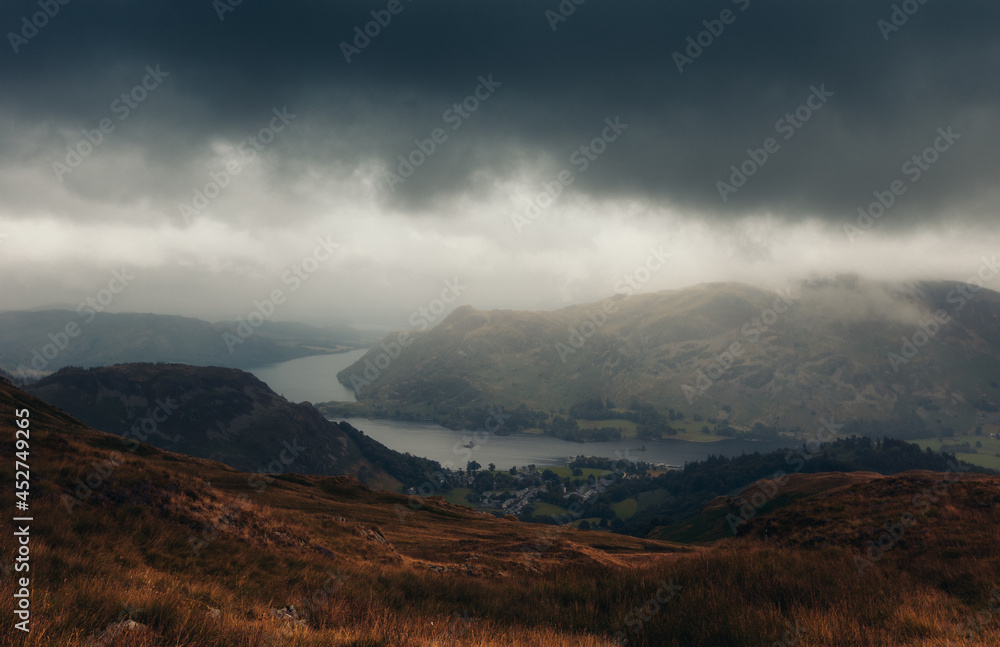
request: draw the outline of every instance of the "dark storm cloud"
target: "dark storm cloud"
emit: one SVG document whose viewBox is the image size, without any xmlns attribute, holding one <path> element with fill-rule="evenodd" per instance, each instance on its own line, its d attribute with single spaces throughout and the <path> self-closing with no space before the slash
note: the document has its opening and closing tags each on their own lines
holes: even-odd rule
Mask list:
<svg viewBox="0 0 1000 647">
<path fill-rule="evenodd" d="M 619 116 L 630 128 L 583 174 L 574 188 L 598 196 L 635 196 L 712 216 L 765 211 L 796 217 L 850 218 L 898 179 L 908 188 L 884 223 L 890 227 L 954 215 L 995 217 L 990 199 L 998 168 L 1000 42 L 995 38 L 1000 12 L 995 0 L 896 2 L 898 29 L 890 31 L 894 3 L 865 1 L 586 2 L 521 0 L 399 1 L 400 12 L 347 63 L 343 48 L 388 2 L 267 2 L 259 1 L 96 2 L 50 0 L 60 10 L 26 42 L 8 37 L 0 54 L 0 89 L 5 161 L 50 167 L 53 152 L 74 141 L 63 133 L 96 126 L 118 94 L 139 82 L 147 65 L 161 65 L 171 76 L 115 134 L 114 150 L 138 152 L 145 164 L 123 171 L 128 187 L 88 189 L 81 176 L 67 179 L 74 190 L 177 201 L 200 177 L 191 162 L 207 158 L 212 140 L 240 141 L 266 124 L 273 108 L 286 106 L 299 117 L 271 150 L 275 179 L 290 179 L 310 168 L 341 176 L 362 165 L 380 161 L 388 170 L 438 127 L 449 135 L 427 162 L 383 199 L 399 209 L 425 209 L 458 193 L 475 192 L 526 167 L 536 169 L 538 186 L 571 165 L 569 155 L 601 133 L 605 118 Z M 780 146 L 745 184 L 721 199 L 718 185 L 771 137 Z M 454 132 L 443 114 L 491 75 L 501 86 Z M 940 127 L 962 136 L 912 183 L 903 162 L 934 144 Z M 0 13 L 0 30 L 21 33 L 23 17 L 40 11 L 38 2 L 8 2 Z M 816 88 L 832 93 L 800 128 L 777 125 L 780 119 L 808 101 Z M 704 20 L 722 32 L 679 72 L 676 55 L 707 29 Z M 19 137 L 28 131 L 41 142 L 26 147 Z M 731 25 L 715 22 L 723 11 L 731 11 Z M 569 16 L 555 23 L 560 5 Z"/>
</svg>

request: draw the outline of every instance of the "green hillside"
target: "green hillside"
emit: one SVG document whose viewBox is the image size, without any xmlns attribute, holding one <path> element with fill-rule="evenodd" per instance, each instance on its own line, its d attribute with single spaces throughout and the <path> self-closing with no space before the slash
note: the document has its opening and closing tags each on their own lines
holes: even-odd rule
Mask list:
<svg viewBox="0 0 1000 647">
<path fill-rule="evenodd" d="M 464 305 L 431 330 L 402 337 L 393 333 L 337 378 L 355 389 L 362 407 L 376 408 L 383 415 L 443 420 L 458 408 L 499 406 L 562 413 L 593 398 L 622 409 L 636 402 L 647 403 L 663 414 L 672 408 L 691 419 L 720 420 L 748 429 L 758 422 L 774 428 L 814 427 L 818 417 L 834 415 L 838 420 L 889 420 L 919 416 L 930 434 L 971 433 L 976 426 L 999 430 L 1000 328 L 1000 294 L 986 290 L 971 294 L 963 284 L 932 283 L 904 286 L 871 283 L 846 276 L 835 280 L 804 283 L 778 293 L 739 284 L 704 284 L 680 290 L 632 295 L 618 294 L 602 302 L 574 306 L 550 312 L 482 311 Z"/>
</svg>

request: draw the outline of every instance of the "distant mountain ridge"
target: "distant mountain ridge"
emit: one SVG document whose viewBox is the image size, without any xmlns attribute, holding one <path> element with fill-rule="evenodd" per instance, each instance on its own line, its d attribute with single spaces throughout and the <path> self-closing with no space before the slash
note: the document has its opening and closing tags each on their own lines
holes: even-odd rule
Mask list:
<svg viewBox="0 0 1000 647">
<path fill-rule="evenodd" d="M 364 332 L 345 327 L 320 328 L 295 323 L 266 321 L 253 327 L 248 322 L 212 323 L 188 317 L 150 314 L 57 310 L 0 313 L 0 367 L 18 378 L 37 378 L 67 366 L 90 367 L 132 362 L 180 362 L 195 365 L 246 368 L 313 355 L 364 347 L 368 340 Z"/>
<path fill-rule="evenodd" d="M 900 285 L 868 282 L 854 276 L 805 282 L 778 293 L 740 284 L 719 283 L 648 294 L 617 294 L 601 302 L 568 307 L 549 312 L 481 311 L 468 306 L 457 308 L 433 330 L 410 334 L 407 345 L 396 347 L 394 334 L 338 375 L 340 382 L 355 387 L 359 401 L 408 414 L 407 410 L 432 418 L 456 407 L 517 406 L 556 412 L 596 397 L 623 406 L 635 400 L 708 417 L 728 418 L 735 424 L 806 425 L 834 411 L 838 418 L 881 419 L 917 414 L 935 424 L 967 427 L 994 418 L 1000 398 L 1000 294 L 958 283 L 934 282 Z"/>
<path fill-rule="evenodd" d="M 64 410 L 94 428 L 121 436 L 124 450 L 143 442 L 168 450 L 220 461 L 242 471 L 265 473 L 295 472 L 322 475 L 352 475 L 373 488 L 393 490 L 423 479 L 423 472 L 437 467 L 435 462 L 412 457 L 390 450 L 345 423 L 333 424 L 310 405 L 289 403 L 249 373 L 234 369 L 145 363 L 91 369 L 67 368 L 25 388 L 29 393 Z"/>
</svg>

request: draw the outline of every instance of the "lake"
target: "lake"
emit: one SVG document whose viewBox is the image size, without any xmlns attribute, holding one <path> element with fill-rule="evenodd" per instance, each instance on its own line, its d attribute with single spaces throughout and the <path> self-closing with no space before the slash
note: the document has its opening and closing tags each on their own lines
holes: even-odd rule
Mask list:
<svg viewBox="0 0 1000 647">
<path fill-rule="evenodd" d="M 703 460 L 711 455 L 737 456 L 743 453 L 766 452 L 785 447 L 788 443 L 745 441 L 728 439 L 710 443 L 701 443 L 672 439 L 578 443 L 541 435 L 523 434 L 500 436 L 481 432 L 477 439 L 472 431 L 454 431 L 432 423 L 356 418 L 347 420 L 350 424 L 391 449 L 427 458 L 464 469 L 468 461 L 475 460 L 485 467 L 492 462 L 500 469 L 533 464 L 540 466 L 563 465 L 568 457 L 582 454 L 612 458 L 622 457 L 681 466 L 686 462 Z M 336 374 L 362 357 L 367 351 L 363 349 L 344 353 L 306 357 L 247 370 L 289 400 L 295 402 L 356 401 L 353 392 L 336 381 Z M 470 448 L 462 447 L 470 441 L 476 443 Z M 647 451 L 637 451 L 644 445 Z"/>
<path fill-rule="evenodd" d="M 353 391 L 341 384 L 337 379 L 337 373 L 351 365 L 366 354 L 367 348 L 341 353 L 310 356 L 273 364 L 247 369 L 251 373 L 267 384 L 273 390 L 292 402 L 356 401 Z"/>
<path fill-rule="evenodd" d="M 491 462 L 501 469 L 532 464 L 539 466 L 556 466 L 565 464 L 567 458 L 579 454 L 612 458 L 623 458 L 681 466 L 686 462 L 705 460 L 709 455 L 737 456 L 743 453 L 766 452 L 785 447 L 788 443 L 745 441 L 727 439 L 709 443 L 701 443 L 672 439 L 655 441 L 630 439 L 619 441 L 578 443 L 547 436 L 521 433 L 503 436 L 479 432 L 477 443 L 473 431 L 454 431 L 433 423 L 398 421 L 392 420 L 350 418 L 346 421 L 372 438 L 393 449 L 438 461 L 446 466 L 450 463 L 455 468 L 465 468 L 468 461 L 475 460 L 485 468 Z M 470 442 L 475 443 L 472 448 L 463 447 Z M 647 451 L 638 451 L 643 445 Z"/>
</svg>

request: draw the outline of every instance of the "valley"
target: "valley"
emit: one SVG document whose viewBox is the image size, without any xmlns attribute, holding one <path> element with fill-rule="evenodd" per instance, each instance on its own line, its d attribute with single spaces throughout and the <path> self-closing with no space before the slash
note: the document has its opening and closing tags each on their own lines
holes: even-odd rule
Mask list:
<svg viewBox="0 0 1000 647">
<path fill-rule="evenodd" d="M 844 276 L 834 280 L 805 283 L 776 295 L 738 284 L 710 284 L 677 291 L 633 296 L 581 333 L 588 316 L 605 309 L 603 304 L 582 305 L 551 312 L 478 311 L 464 305 L 430 331 L 410 333 L 410 343 L 396 347 L 393 334 L 337 375 L 343 385 L 357 385 L 356 402 L 324 402 L 316 405 L 329 417 L 371 418 L 434 422 L 452 429 L 478 429 L 494 409 L 504 411 L 504 433 L 540 434 L 573 441 L 629 442 L 633 447 L 662 438 L 711 443 L 724 439 L 793 443 L 807 440 L 823 411 L 834 411 L 850 433 L 908 439 L 936 449 L 947 447 L 965 460 L 987 467 L 1000 468 L 1000 337 L 1000 295 L 987 289 L 957 300 L 959 287 L 939 282 L 898 287 Z M 921 351 L 902 364 L 898 339 L 918 340 Z M 567 329 L 579 347 L 572 354 L 559 352 Z M 841 303 L 836 313 L 828 304 Z"/>
<path fill-rule="evenodd" d="M 892 476 L 796 474 L 780 482 L 781 495 L 749 515 L 741 511 L 742 498 L 716 498 L 686 526 L 663 528 L 647 539 L 579 529 L 565 517 L 547 525 L 527 524 L 453 505 L 435 493 L 409 495 L 372 491 L 353 478 L 279 474 L 262 479 L 216 463 L 139 444 L 136 452 L 123 451 L 122 439 L 95 430 L 8 384 L 0 382 L 0 406 L 5 411 L 26 410 L 31 420 L 33 545 L 33 636 L 53 645 L 82 645 L 113 635 L 116 645 L 376 645 L 410 647 L 436 642 L 476 645 L 612 645 L 762 644 L 781 640 L 793 625 L 802 645 L 880 645 L 906 638 L 907 644 L 935 645 L 967 635 L 966 644 L 985 645 L 1000 638 L 996 624 L 969 624 L 993 599 L 1000 560 L 992 530 L 1000 521 L 1000 480 L 961 469 L 948 479 L 947 495 L 910 511 L 915 523 L 882 554 L 865 552 L 865 541 L 878 539 L 881 527 L 907 510 L 914 492 L 927 491 L 948 474 L 913 470 Z M 0 645 L 31 645 L 9 615 L 0 620 Z M 18 575 L 9 562 L 2 571 L 0 589 L 6 597 L 14 593 Z M 13 463 L 10 445 L 3 446 L 1 472 L 9 483 Z M 89 495 L 71 500 L 79 478 L 90 484 Z M 92 467 L 110 459 L 114 466 L 95 479 Z M 581 468 L 581 476 L 607 477 L 606 469 Z M 13 537 L 0 538 L 4 555 L 11 555 Z M 719 469 L 739 481 L 753 475 Z M 725 518 L 741 518 L 734 536 Z M 5 416 L 3 434 L 14 433 Z"/>
<path fill-rule="evenodd" d="M 663 2 L 357 0 L 353 2 L 17 0 L 0 4 L 10 50 L 0 57 L 0 510 L 0 647 L 1000 647 L 1000 191 L 997 1 Z"/>
</svg>

